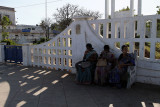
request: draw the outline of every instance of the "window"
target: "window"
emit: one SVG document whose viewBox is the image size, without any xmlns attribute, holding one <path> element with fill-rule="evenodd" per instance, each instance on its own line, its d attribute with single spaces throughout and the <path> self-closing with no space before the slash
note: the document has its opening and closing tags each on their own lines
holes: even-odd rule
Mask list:
<svg viewBox="0 0 160 107">
<path fill-rule="evenodd" d="M 9 18 L 9 15 L 5 15 L 5 16 Z"/>
<path fill-rule="evenodd" d="M 29 35 L 25 35 L 23 36 L 27 36 Z"/>
<path fill-rule="evenodd" d="M 32 28 L 32 30 L 35 30 L 35 28 Z"/>
<path fill-rule="evenodd" d="M 14 35 L 17 37 L 19 35 Z"/>
</svg>

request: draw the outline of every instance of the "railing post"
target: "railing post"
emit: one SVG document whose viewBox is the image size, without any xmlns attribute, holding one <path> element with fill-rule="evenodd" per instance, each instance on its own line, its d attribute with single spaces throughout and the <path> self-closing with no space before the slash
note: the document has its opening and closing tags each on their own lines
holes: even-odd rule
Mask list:
<svg viewBox="0 0 160 107">
<path fill-rule="evenodd" d="M 155 42 L 151 42 L 150 55 L 150 59 L 153 60 L 155 59 L 155 50 L 156 52 L 155 47 L 156 43 Z"/>
<path fill-rule="evenodd" d="M 6 45 L 6 43 L 0 43 L 0 62 L 4 63 L 5 61 L 5 56 L 4 45 Z"/>
<path fill-rule="evenodd" d="M 120 26 L 120 38 L 123 39 L 124 39 L 124 28 L 125 24 L 124 26 L 124 21 L 121 21 Z"/>
<path fill-rule="evenodd" d="M 139 54 L 139 58 L 142 59 L 144 59 L 144 49 L 145 51 L 144 46 L 144 42 L 141 42 L 140 45 L 140 49 L 138 50 L 140 50 Z"/>
<path fill-rule="evenodd" d="M 157 30 L 156 32 L 157 26 L 157 19 L 156 18 L 153 20 L 152 21 L 151 34 L 151 38 L 157 39 L 156 38 L 157 35 L 156 34 Z"/>
<path fill-rule="evenodd" d="M 107 38 L 107 23 L 104 23 L 103 26 L 103 37 L 105 41 Z"/>
<path fill-rule="evenodd" d="M 115 38 L 115 22 L 113 20 L 111 23 L 111 37 L 112 39 Z"/>
<path fill-rule="evenodd" d="M 29 48 L 31 45 L 32 44 L 27 43 L 25 45 L 24 43 L 22 47 L 23 59 L 23 65 L 25 66 L 29 66 L 30 64 L 29 63 L 31 59 L 29 56 L 30 53 Z"/>
</svg>

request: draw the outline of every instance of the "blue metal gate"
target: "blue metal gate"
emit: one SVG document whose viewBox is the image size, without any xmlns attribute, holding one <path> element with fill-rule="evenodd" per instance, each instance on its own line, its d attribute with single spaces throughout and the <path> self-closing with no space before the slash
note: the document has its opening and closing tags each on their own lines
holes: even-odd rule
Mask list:
<svg viewBox="0 0 160 107">
<path fill-rule="evenodd" d="M 6 45 L 4 47 L 5 55 L 5 59 L 6 63 L 7 61 L 16 63 L 20 63 L 23 62 L 22 51 L 22 46 L 14 46 Z"/>
</svg>

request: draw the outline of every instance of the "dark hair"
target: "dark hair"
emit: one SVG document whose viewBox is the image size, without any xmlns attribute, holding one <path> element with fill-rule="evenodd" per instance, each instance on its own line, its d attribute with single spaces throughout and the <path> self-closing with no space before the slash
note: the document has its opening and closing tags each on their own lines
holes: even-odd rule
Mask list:
<svg viewBox="0 0 160 107">
<path fill-rule="evenodd" d="M 122 45 L 121 49 L 122 51 L 125 47 L 129 47 L 126 45 Z"/>
<path fill-rule="evenodd" d="M 109 45 L 105 45 L 104 48 L 104 50 L 108 50 L 109 52 L 110 48 Z"/>
<path fill-rule="evenodd" d="M 93 49 L 92 44 L 88 43 L 87 45 L 86 43 L 86 47 L 91 48 Z"/>
</svg>

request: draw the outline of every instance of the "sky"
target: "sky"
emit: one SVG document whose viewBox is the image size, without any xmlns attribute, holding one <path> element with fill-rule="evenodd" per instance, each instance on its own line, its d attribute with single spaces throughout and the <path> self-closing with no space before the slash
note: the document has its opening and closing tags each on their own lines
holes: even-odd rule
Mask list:
<svg viewBox="0 0 160 107">
<path fill-rule="evenodd" d="M 42 21 L 41 20 L 45 18 L 45 0 L 0 0 L 0 6 L 3 6 L 15 8 L 16 13 L 16 18 L 17 24 L 21 24 L 34 25 L 38 24 Z M 56 9 L 59 8 L 63 7 L 64 5 L 68 3 L 72 4 L 77 5 L 81 8 L 81 7 L 86 9 L 88 10 L 99 11 L 102 15 L 103 13 L 102 19 L 104 19 L 105 7 L 105 0 L 47 0 L 47 16 L 53 20 L 53 22 L 55 21 L 53 15 L 53 14 L 57 12 Z M 142 14 L 145 15 L 151 15 L 156 14 L 157 8 L 155 8 L 159 5 L 160 7 L 160 0 L 142 0 Z M 130 6 L 130 0 L 115 0 L 116 2 L 116 11 L 117 11 L 125 7 Z M 134 7 L 136 11 L 137 9 L 137 4 L 138 0 L 135 0 L 135 5 Z M 38 5 L 33 5 L 35 4 L 40 4 Z M 111 0 L 110 1 L 111 3 Z"/>
</svg>

